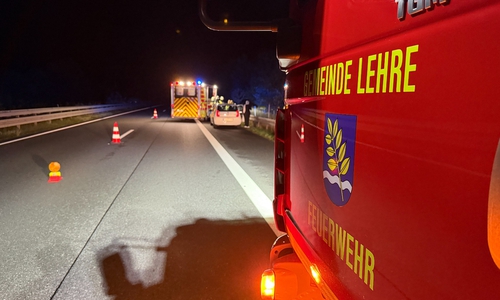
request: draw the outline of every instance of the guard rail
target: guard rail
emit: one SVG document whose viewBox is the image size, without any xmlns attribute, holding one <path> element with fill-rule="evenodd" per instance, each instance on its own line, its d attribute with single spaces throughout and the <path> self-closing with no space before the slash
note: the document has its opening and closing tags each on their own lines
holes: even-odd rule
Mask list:
<svg viewBox="0 0 500 300">
<path fill-rule="evenodd" d="M 78 106 L 68 107 L 37 108 L 33 109 L 6 110 L 0 111 L 0 128 L 13 127 L 15 126 L 19 128 L 22 125 L 54 120 L 83 115 L 106 112 L 126 108 L 131 106 L 131 104 L 110 104 L 106 105 Z"/>
<path fill-rule="evenodd" d="M 264 128 L 267 130 L 274 131 L 275 125 L 275 121 L 276 120 L 267 118 L 255 116 L 252 115 L 250 118 L 250 122 L 256 127 Z"/>
</svg>

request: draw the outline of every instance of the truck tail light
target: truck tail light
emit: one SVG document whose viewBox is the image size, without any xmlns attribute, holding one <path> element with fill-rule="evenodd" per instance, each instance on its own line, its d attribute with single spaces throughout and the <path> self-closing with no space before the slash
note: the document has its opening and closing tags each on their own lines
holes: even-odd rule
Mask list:
<svg viewBox="0 0 500 300">
<path fill-rule="evenodd" d="M 220 112 L 218 109 L 216 112 L 216 116 L 219 117 L 220 117 Z"/>
<path fill-rule="evenodd" d="M 240 115 L 238 108 L 236 111 L 236 117 L 239 117 Z"/>
<path fill-rule="evenodd" d="M 273 270 L 269 269 L 264 271 L 261 277 L 261 298 L 264 300 L 274 300 L 275 290 L 275 275 Z"/>
</svg>

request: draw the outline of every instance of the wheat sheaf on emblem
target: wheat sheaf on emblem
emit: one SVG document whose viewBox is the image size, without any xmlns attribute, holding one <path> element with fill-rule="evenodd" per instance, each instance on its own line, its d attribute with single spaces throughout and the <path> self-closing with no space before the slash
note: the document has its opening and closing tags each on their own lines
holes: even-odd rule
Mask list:
<svg viewBox="0 0 500 300">
<path fill-rule="evenodd" d="M 331 118 L 328 118 L 327 123 L 328 134 L 325 135 L 325 140 L 327 144 L 326 153 L 329 158 L 327 161 L 328 168 L 333 172 L 337 172 L 339 179 L 339 185 L 341 193 L 342 202 L 344 202 L 344 196 L 342 192 L 342 176 L 348 173 L 350 162 L 350 157 L 345 157 L 346 151 L 346 142 L 342 143 L 342 129 L 339 129 L 338 123 L 338 119 L 332 124 Z"/>
</svg>

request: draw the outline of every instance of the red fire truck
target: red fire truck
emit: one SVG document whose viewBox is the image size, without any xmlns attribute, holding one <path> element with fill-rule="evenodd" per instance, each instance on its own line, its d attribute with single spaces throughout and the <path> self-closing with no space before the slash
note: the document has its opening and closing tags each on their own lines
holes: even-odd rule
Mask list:
<svg viewBox="0 0 500 300">
<path fill-rule="evenodd" d="M 200 14 L 206 26 L 216 30 L 265 30 L 277 32 L 277 55 L 281 66 L 287 73 L 286 107 L 278 112 L 276 120 L 274 213 L 276 226 L 286 234 L 277 239 L 271 250 L 271 268 L 263 273 L 262 284 L 262 299 L 500 299 L 500 79 L 500 2 L 484 0 L 468 1 L 446 0 L 291 0 L 289 20 L 265 23 L 220 24 L 210 21 L 201 4 Z"/>
</svg>

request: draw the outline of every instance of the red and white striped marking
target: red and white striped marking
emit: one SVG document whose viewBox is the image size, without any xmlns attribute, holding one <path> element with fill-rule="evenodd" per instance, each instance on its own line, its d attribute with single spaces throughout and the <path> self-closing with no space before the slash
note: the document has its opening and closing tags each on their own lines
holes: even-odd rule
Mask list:
<svg viewBox="0 0 500 300">
<path fill-rule="evenodd" d="M 117 144 L 121 143 L 121 137 L 119 133 L 119 130 L 117 122 L 115 122 L 113 128 L 112 142 L 113 144 Z"/>
</svg>

